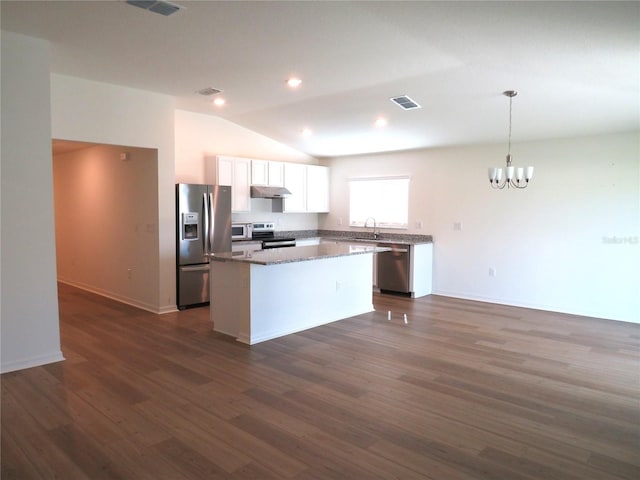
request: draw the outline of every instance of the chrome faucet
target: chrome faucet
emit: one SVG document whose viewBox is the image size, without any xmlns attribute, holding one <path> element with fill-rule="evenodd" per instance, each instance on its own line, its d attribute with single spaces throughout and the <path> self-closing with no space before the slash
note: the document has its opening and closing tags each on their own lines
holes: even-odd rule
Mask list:
<svg viewBox="0 0 640 480">
<path fill-rule="evenodd" d="M 364 224 L 364 228 L 367 228 L 369 220 L 373 220 L 373 237 L 374 239 L 378 239 L 379 235 L 379 233 L 377 230 L 377 226 L 376 221 L 374 217 L 369 217 L 365 220 Z"/>
</svg>

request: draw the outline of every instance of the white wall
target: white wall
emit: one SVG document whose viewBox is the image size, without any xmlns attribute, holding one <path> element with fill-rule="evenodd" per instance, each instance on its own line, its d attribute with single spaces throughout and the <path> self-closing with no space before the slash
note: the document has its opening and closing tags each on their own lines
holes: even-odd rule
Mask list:
<svg viewBox="0 0 640 480">
<path fill-rule="evenodd" d="M 206 183 L 204 161 L 205 156 L 223 155 L 279 161 L 318 164 L 316 159 L 274 140 L 218 117 L 210 116 L 176 109 L 175 114 L 175 183 Z M 293 230 L 316 229 L 318 222 L 318 214 L 294 214 L 272 213 L 271 208 L 271 200 L 263 199 L 251 199 L 251 213 L 234 214 L 234 221 L 244 222 L 261 221 L 275 221 L 279 230 Z"/>
<path fill-rule="evenodd" d="M 175 149 L 176 169 L 175 173 L 176 183 L 205 183 L 204 156 L 220 155 L 304 163 L 317 163 L 314 158 L 267 137 L 218 117 L 180 110 L 175 110 Z"/>
<path fill-rule="evenodd" d="M 57 266 L 58 280 L 155 312 L 158 307 L 158 282 L 148 280 L 158 278 L 159 261 L 157 225 L 158 175 L 157 150 L 151 149 L 102 145 L 53 156 Z M 128 156 L 124 162 L 120 157 L 121 153 Z"/>
<path fill-rule="evenodd" d="M 640 323 L 640 167 L 639 134 L 633 133 L 513 144 L 512 151 L 515 165 L 534 165 L 536 170 L 531 186 L 524 190 L 491 190 L 487 178 L 487 167 L 504 165 L 505 145 L 495 145 L 434 149 L 331 159 L 331 212 L 321 224 L 321 228 L 340 229 L 338 218 L 348 225 L 348 178 L 362 175 L 409 174 L 411 178 L 409 219 L 412 233 L 432 234 L 434 238 L 434 293 L 438 294 Z M 454 222 L 462 222 L 462 231 L 454 231 Z M 489 277 L 489 268 L 496 269 L 497 276 Z M 415 228 L 418 221 L 423 221 L 423 229 Z"/>
<path fill-rule="evenodd" d="M 2 318 L 0 324 L 1 348 L 1 371 L 6 372 L 61 360 L 56 278 L 51 149 L 51 131 L 49 101 L 49 43 L 3 31 L 1 35 L 1 103 L 2 118 L 1 208 L 2 225 L 1 236 L 1 292 Z"/>
<path fill-rule="evenodd" d="M 174 106 L 172 97 L 123 87 L 54 74 L 51 78 L 52 138 L 156 149 L 158 153 L 157 180 L 158 217 L 150 228 L 156 236 L 157 245 L 149 245 L 158 252 L 158 276 L 147 280 L 155 285 L 156 294 L 152 301 L 158 313 L 174 310 L 176 301 L 175 278 L 175 204 L 174 181 L 175 176 L 174 155 Z"/>
</svg>

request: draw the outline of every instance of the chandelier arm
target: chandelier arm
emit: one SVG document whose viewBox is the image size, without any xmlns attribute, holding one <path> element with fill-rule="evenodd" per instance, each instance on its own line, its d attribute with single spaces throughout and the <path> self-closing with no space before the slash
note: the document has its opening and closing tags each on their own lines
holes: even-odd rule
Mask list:
<svg viewBox="0 0 640 480">
<path fill-rule="evenodd" d="M 523 189 L 527 187 L 528 186 L 528 182 L 527 182 L 522 185 L 512 180 L 511 183 L 511 184 L 514 188 Z"/>
</svg>

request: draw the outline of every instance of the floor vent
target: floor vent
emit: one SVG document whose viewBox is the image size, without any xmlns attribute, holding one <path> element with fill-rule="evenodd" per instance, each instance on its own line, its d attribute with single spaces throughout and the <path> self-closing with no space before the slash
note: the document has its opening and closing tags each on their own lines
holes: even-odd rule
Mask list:
<svg viewBox="0 0 640 480">
<path fill-rule="evenodd" d="M 180 10 L 182 7 L 175 5 L 165 1 L 143 0 L 126 0 L 126 3 L 152 12 L 160 14 L 164 16 L 168 16 L 173 14 Z"/>
<path fill-rule="evenodd" d="M 406 110 L 420 108 L 422 107 L 406 95 L 401 95 L 403 96 L 392 97 L 389 99 L 403 109 Z"/>
</svg>

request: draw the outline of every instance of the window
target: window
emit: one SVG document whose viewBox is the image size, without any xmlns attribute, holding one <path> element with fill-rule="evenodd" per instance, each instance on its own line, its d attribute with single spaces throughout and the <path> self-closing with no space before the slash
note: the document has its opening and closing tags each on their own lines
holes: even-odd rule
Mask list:
<svg viewBox="0 0 640 480">
<path fill-rule="evenodd" d="M 349 180 L 349 214 L 349 226 L 364 226 L 366 220 L 370 217 L 375 218 L 377 226 L 387 228 L 408 228 L 409 177 L 380 177 L 376 178 L 358 178 Z"/>
</svg>

